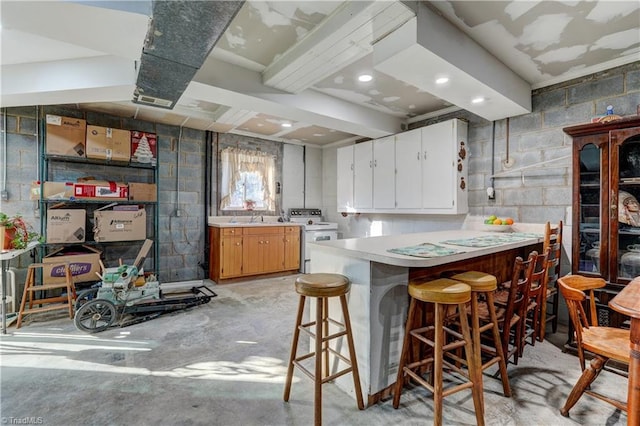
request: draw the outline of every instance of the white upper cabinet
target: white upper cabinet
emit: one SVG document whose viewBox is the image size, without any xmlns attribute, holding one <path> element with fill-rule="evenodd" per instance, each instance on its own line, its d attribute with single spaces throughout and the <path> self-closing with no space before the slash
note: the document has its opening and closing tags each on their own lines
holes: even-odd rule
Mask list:
<svg viewBox="0 0 640 426">
<path fill-rule="evenodd" d="M 395 171 L 396 167 L 395 156 L 395 136 L 384 137 L 373 141 L 373 207 L 376 209 L 393 209 L 395 206 Z"/>
<path fill-rule="evenodd" d="M 425 214 L 464 214 L 468 212 L 468 162 L 467 123 L 461 120 L 455 119 L 371 141 L 353 145 L 353 171 L 346 166 L 347 162 L 341 152 L 346 148 L 340 148 L 338 152 L 338 210 L 342 212 L 416 213 Z M 353 209 L 348 209 L 346 201 L 339 194 L 348 190 L 347 182 L 353 177 Z"/>
<path fill-rule="evenodd" d="M 395 186 L 396 198 L 396 207 L 400 209 L 422 209 L 422 137 L 421 129 L 410 130 L 396 135 L 395 154 L 397 169 Z"/>
<path fill-rule="evenodd" d="M 361 211 L 364 209 L 372 209 L 373 205 L 373 141 L 369 141 L 354 145 L 354 205 L 357 211 Z"/>
<path fill-rule="evenodd" d="M 353 171 L 354 167 L 354 145 L 343 147 L 337 149 L 337 206 L 338 212 L 351 212 L 355 211 L 354 206 L 354 175 Z"/>
</svg>

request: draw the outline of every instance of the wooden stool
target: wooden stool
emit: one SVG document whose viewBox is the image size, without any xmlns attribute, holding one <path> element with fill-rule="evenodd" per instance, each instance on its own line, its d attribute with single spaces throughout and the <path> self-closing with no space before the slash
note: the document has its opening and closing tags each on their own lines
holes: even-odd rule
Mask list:
<svg viewBox="0 0 640 426">
<path fill-rule="evenodd" d="M 348 278 L 339 274 L 319 273 L 302 275 L 296 279 L 295 286 L 296 291 L 300 296 L 297 315 L 290 356 L 284 393 L 284 401 L 289 401 L 294 365 L 314 381 L 314 425 L 321 425 L 321 416 L 322 402 L 321 385 L 350 372 L 352 373 L 358 408 L 362 410 L 364 406 L 351 327 L 348 310 L 346 295 L 350 289 L 350 282 Z M 305 332 L 315 340 L 315 350 L 305 355 L 297 356 L 297 348 L 300 331 Z M 329 317 L 329 304 L 327 300 L 331 297 L 340 297 L 344 324 Z M 316 320 L 306 323 L 302 322 L 306 296 L 316 298 Z M 329 345 L 329 341 L 346 336 L 349 350 L 349 358 L 345 357 Z M 347 364 L 347 368 L 330 375 L 329 362 L 329 352 L 337 358 Z M 303 366 L 301 362 L 310 358 L 315 358 L 315 371 L 313 372 Z M 341 329 L 334 334 L 329 334 L 329 322 Z"/>
<path fill-rule="evenodd" d="M 63 309 L 68 309 L 70 319 L 74 317 L 73 306 L 73 301 L 75 298 L 75 288 L 72 281 L 72 276 L 70 268 L 68 264 L 55 265 L 38 263 L 34 263 L 28 266 L 27 275 L 17 320 L 16 328 L 19 329 L 24 315 L 40 312 L 44 312 Z M 37 268 L 43 268 L 45 267 L 64 268 L 65 274 L 65 283 L 36 285 L 35 280 L 35 273 Z M 55 289 L 66 289 L 66 295 L 38 299 L 34 298 L 34 293 L 39 291 L 44 292 Z M 29 302 L 29 309 L 25 310 L 27 298 Z M 49 306 L 34 307 L 34 305 L 45 305 Z"/>
<path fill-rule="evenodd" d="M 402 389 L 405 381 L 405 373 L 433 393 L 434 407 L 434 425 L 442 425 L 442 403 L 444 397 L 464 389 L 471 388 L 475 410 L 477 425 L 484 425 L 482 398 L 482 386 L 479 378 L 482 372 L 476 365 L 466 311 L 466 303 L 471 300 L 471 289 L 469 285 L 447 278 L 441 278 L 420 283 L 409 283 L 408 291 L 411 298 L 402 350 L 394 392 L 393 408 L 398 408 Z M 410 362 L 412 337 L 433 349 L 433 356 Z M 443 389 L 443 370 L 445 366 L 450 370 L 456 371 L 469 380 L 460 384 Z M 435 318 L 433 325 L 422 326 L 422 320 L 414 313 L 425 303 L 434 304 Z M 456 313 L 459 318 L 462 334 L 444 325 L 448 307 L 456 306 Z M 468 374 L 455 365 L 462 361 L 454 352 L 464 346 Z M 431 366 L 432 384 L 421 377 L 420 372 Z M 445 355 L 456 362 L 452 363 L 445 359 Z M 428 339 L 432 332 L 435 340 Z M 447 339 L 448 336 L 455 339 Z"/>
<path fill-rule="evenodd" d="M 476 363 L 482 371 L 498 362 L 503 388 L 503 392 L 505 396 L 510 397 L 511 393 L 505 357 L 503 351 L 498 320 L 496 313 L 494 301 L 494 293 L 497 288 L 497 278 L 493 275 L 477 271 L 466 271 L 452 276 L 451 279 L 465 283 L 471 287 L 471 304 L 470 308 L 472 321 L 471 327 L 474 352 L 476 359 Z M 491 330 L 494 344 L 494 350 L 491 358 L 487 362 L 483 364 L 482 359 L 482 348 L 481 339 L 482 333 Z M 489 318 L 485 318 L 485 323 L 480 326 L 479 295 L 484 295 Z M 482 381 L 482 373 L 478 376 Z"/>
</svg>

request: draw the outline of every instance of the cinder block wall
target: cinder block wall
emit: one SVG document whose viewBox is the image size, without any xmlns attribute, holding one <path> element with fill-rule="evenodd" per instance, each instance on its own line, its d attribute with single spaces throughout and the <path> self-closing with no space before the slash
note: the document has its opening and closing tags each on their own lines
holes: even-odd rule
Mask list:
<svg viewBox="0 0 640 426">
<path fill-rule="evenodd" d="M 411 124 L 412 129 L 448 119 L 458 117 L 469 121 L 469 148 L 470 152 L 469 173 L 469 202 L 471 214 L 510 216 L 520 222 L 542 223 L 548 221 L 566 220 L 567 208 L 571 206 L 572 192 L 571 186 L 572 140 L 561 129 L 565 127 L 589 122 L 592 117 L 605 114 L 607 105 L 613 105 L 614 113 L 622 116 L 636 114 L 640 99 L 640 61 L 560 84 L 532 91 L 532 113 L 497 121 L 495 127 L 494 149 L 492 155 L 492 133 L 493 123 L 468 112 L 461 111 Z M 559 159 L 521 172 L 505 173 L 519 168 Z M 486 190 L 491 184 L 495 189 L 495 200 L 489 200 Z M 500 174 L 491 181 L 491 174 Z"/>
</svg>

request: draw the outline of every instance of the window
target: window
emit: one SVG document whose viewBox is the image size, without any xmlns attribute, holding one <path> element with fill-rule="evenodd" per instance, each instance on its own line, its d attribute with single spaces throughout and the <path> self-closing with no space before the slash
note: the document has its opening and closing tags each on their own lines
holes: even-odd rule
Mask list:
<svg viewBox="0 0 640 426">
<path fill-rule="evenodd" d="M 221 210 L 266 210 L 275 211 L 275 160 L 273 156 L 259 151 L 244 150 L 236 148 L 227 148 L 221 151 L 221 166 L 222 172 L 220 189 L 221 197 Z"/>
</svg>

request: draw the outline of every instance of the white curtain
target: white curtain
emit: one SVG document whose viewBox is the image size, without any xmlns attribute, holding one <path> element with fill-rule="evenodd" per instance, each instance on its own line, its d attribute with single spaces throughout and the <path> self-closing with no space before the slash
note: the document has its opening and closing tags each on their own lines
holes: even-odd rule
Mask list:
<svg viewBox="0 0 640 426">
<path fill-rule="evenodd" d="M 238 182 L 242 180 L 242 172 L 257 172 L 261 176 L 264 193 L 263 201 L 265 210 L 275 211 L 275 161 L 274 156 L 269 154 L 258 151 L 245 150 L 237 148 L 227 148 L 221 151 L 221 161 L 222 173 L 220 186 L 221 196 L 221 209 L 232 207 L 231 203 L 232 199 L 231 197 L 237 187 Z"/>
</svg>

